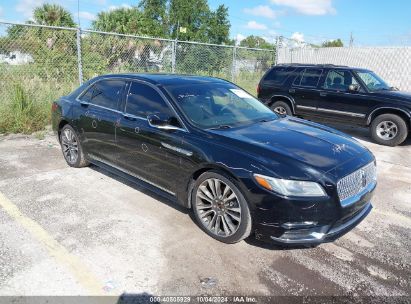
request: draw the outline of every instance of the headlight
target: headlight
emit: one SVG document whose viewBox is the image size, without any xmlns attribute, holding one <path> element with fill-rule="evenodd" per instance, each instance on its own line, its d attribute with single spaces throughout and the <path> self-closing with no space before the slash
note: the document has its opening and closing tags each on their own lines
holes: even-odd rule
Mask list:
<svg viewBox="0 0 411 304">
<path fill-rule="evenodd" d="M 315 197 L 322 197 L 327 195 L 322 187 L 318 183 L 314 182 L 306 181 L 292 180 L 280 179 L 257 174 L 253 174 L 255 179 L 259 185 L 269 190 L 276 192 L 285 196 Z"/>
</svg>

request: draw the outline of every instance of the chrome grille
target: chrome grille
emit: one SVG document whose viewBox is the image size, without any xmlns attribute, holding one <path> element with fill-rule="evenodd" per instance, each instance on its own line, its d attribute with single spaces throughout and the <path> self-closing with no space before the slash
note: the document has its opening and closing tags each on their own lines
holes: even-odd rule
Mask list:
<svg viewBox="0 0 411 304">
<path fill-rule="evenodd" d="M 376 172 L 376 166 L 374 162 L 372 162 L 367 165 L 346 176 L 338 181 L 337 186 L 337 190 L 341 204 L 341 205 L 345 206 L 351 204 L 352 202 L 351 198 L 361 193 L 367 188 L 376 182 L 377 175 Z"/>
</svg>

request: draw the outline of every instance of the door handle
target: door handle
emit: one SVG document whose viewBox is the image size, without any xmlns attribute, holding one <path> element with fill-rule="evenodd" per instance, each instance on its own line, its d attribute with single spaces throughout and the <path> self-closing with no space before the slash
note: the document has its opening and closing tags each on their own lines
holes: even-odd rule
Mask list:
<svg viewBox="0 0 411 304">
<path fill-rule="evenodd" d="M 327 93 L 323 92 L 320 92 L 320 96 L 325 97 L 327 96 Z"/>
<path fill-rule="evenodd" d="M 80 103 L 81 106 L 87 108 L 89 105 L 89 103 L 82 101 Z"/>
<path fill-rule="evenodd" d="M 289 93 L 295 93 L 295 89 L 289 89 Z"/>
</svg>

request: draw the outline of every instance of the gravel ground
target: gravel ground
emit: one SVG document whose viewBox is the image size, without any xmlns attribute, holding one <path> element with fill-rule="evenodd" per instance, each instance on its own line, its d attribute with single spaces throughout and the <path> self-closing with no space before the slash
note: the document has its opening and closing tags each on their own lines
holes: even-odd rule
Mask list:
<svg viewBox="0 0 411 304">
<path fill-rule="evenodd" d="M 66 166 L 54 136 L 48 134 L 42 139 L 20 135 L 0 136 L 0 202 L 0 265 L 0 295 L 107 295 L 136 294 L 169 295 L 280 295 L 284 296 L 317 295 L 409 296 L 411 289 L 411 157 L 411 141 L 394 148 L 372 144 L 366 133 L 360 129 L 342 129 L 360 139 L 377 157 L 379 184 L 373 200 L 374 210 L 358 227 L 333 243 L 324 244 L 314 248 L 285 250 L 250 239 L 234 245 L 227 245 L 211 239 L 195 225 L 189 212 L 146 190 L 112 175 L 96 167 L 74 169 Z"/>
</svg>

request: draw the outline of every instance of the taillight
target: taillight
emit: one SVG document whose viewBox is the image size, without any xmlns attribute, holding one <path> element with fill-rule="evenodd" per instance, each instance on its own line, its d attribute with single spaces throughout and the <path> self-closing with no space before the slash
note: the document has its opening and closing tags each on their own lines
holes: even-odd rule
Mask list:
<svg viewBox="0 0 411 304">
<path fill-rule="evenodd" d="M 259 83 L 257 86 L 257 95 L 259 95 L 261 90 L 260 85 Z"/>
<path fill-rule="evenodd" d="M 53 102 L 51 107 L 51 111 L 54 112 L 57 110 L 58 106 L 56 102 Z"/>
</svg>

